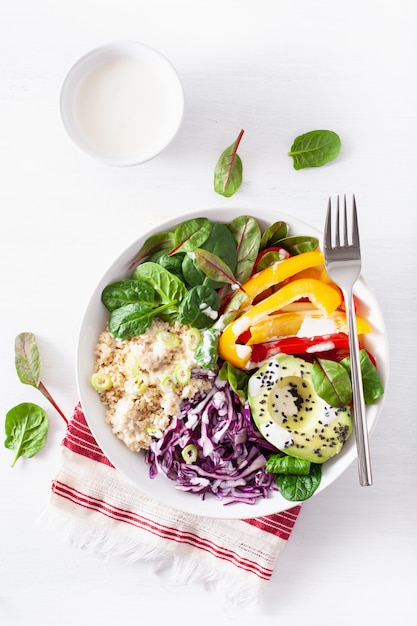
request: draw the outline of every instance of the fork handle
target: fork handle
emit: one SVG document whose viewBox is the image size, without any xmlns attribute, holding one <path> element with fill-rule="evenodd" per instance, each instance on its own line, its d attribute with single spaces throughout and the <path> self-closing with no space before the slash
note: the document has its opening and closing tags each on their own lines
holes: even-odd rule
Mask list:
<svg viewBox="0 0 417 626">
<path fill-rule="evenodd" d="M 352 293 L 348 299 L 345 295 L 345 301 L 347 306 L 348 328 L 350 356 L 353 398 L 353 409 L 358 460 L 359 481 L 361 486 L 368 486 L 372 485 L 372 476 L 369 445 L 365 411 L 362 377 L 360 365 L 360 356 L 353 297 Z"/>
</svg>

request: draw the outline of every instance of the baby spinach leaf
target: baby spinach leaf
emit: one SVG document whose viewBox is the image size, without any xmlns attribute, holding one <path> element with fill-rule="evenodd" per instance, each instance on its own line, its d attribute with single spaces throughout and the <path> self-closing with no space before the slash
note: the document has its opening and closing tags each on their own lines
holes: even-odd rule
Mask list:
<svg viewBox="0 0 417 626">
<path fill-rule="evenodd" d="M 178 308 L 180 303 L 187 294 L 187 289 L 184 284 L 180 279 L 158 264 L 149 261 L 137 266 L 133 274 L 134 279 L 150 283 L 153 287 L 157 295 L 156 301 L 160 304 L 168 305 L 158 313 L 158 316 L 165 320 L 170 322 L 174 321 L 178 312 Z"/>
<path fill-rule="evenodd" d="M 18 458 L 22 456 L 29 458 L 33 457 L 45 444 L 48 430 L 48 420 L 46 410 L 35 404 L 26 402 L 18 405 L 9 410 L 6 415 L 5 424 L 6 439 L 4 443 L 5 447 L 13 451 L 14 455 L 12 463 L 13 468 Z"/>
<path fill-rule="evenodd" d="M 310 468 L 310 473 L 306 475 L 276 474 L 276 483 L 282 496 L 289 501 L 303 501 L 311 497 L 320 485 L 322 473 L 321 465 L 317 464 L 311 463 Z"/>
<path fill-rule="evenodd" d="M 181 252 L 191 253 L 197 248 L 203 245 L 210 235 L 212 228 L 212 224 L 208 218 L 200 217 L 202 218 L 194 218 L 181 223 L 176 229 L 174 233 L 174 246 L 168 254 L 171 255 Z"/>
<path fill-rule="evenodd" d="M 308 476 L 310 473 L 311 462 L 305 459 L 300 459 L 284 454 L 274 454 L 267 459 L 266 470 L 271 473 L 301 476 Z"/>
<path fill-rule="evenodd" d="M 163 267 L 171 273 L 183 280 L 182 271 L 182 262 L 185 255 L 184 253 L 180 253 L 170 256 L 168 255 L 166 251 L 161 251 L 151 257 L 150 260 L 157 263 Z"/>
<path fill-rule="evenodd" d="M 155 308 L 145 303 L 132 303 L 111 311 L 108 324 L 110 333 L 116 338 L 121 340 L 125 340 L 141 334 L 145 333 L 151 325 L 152 321 L 155 316 L 160 316 L 172 303 L 168 302 Z"/>
<path fill-rule="evenodd" d="M 180 323 L 199 329 L 207 328 L 213 324 L 213 313 L 217 318 L 217 312 L 220 307 L 220 299 L 216 291 L 205 285 L 199 285 L 194 287 L 190 290 L 182 301 L 179 307 L 178 318 L 177 318 Z"/>
<path fill-rule="evenodd" d="M 167 249 L 171 249 L 173 244 L 174 238 L 174 234 L 171 232 L 161 232 L 153 235 L 148 238 L 144 243 L 140 249 L 132 262 L 129 267 L 129 270 L 131 270 L 140 262 L 147 257 L 160 250 Z"/>
<path fill-rule="evenodd" d="M 298 170 L 309 167 L 316 167 L 321 166 L 336 158 L 340 152 L 341 146 L 341 142 L 339 137 L 335 132 L 327 130 L 315 130 L 298 136 L 294 141 L 288 156 L 293 157 L 293 164 L 295 169 Z"/>
<path fill-rule="evenodd" d="M 128 304 L 141 302 L 156 306 L 156 293 L 152 286 L 148 283 L 143 281 L 132 279 L 125 279 L 109 284 L 103 289 L 101 298 L 103 303 L 108 310 L 112 311 Z"/>
<path fill-rule="evenodd" d="M 207 250 L 201 249 L 197 249 L 195 252 L 195 260 L 198 266 L 206 276 L 216 283 L 238 284 L 231 269 L 218 256 Z"/>
<path fill-rule="evenodd" d="M 317 358 L 312 367 L 312 382 L 315 390 L 318 395 L 329 404 L 334 407 L 343 407 L 349 404 L 352 399 L 352 388 L 349 374 L 341 363 L 326 359 Z"/>
<path fill-rule="evenodd" d="M 239 145 L 245 130 L 241 130 L 236 140 L 225 150 L 221 154 L 216 164 L 214 174 L 214 191 L 217 193 L 226 197 L 231 197 L 240 187 L 242 180 L 242 174 L 243 168 L 241 159 L 237 153 Z"/>
<path fill-rule="evenodd" d="M 283 238 L 279 243 L 279 245 L 288 251 L 292 255 L 297 255 L 305 252 L 312 251 L 316 250 L 318 246 L 318 239 L 314 237 L 306 236 L 292 236 Z"/>
<path fill-rule="evenodd" d="M 285 237 L 287 236 L 288 230 L 288 226 L 285 222 L 281 221 L 277 221 L 267 228 L 267 230 L 263 233 L 260 244 L 260 251 L 268 247 L 275 246 L 279 242 Z"/>
<path fill-rule="evenodd" d="M 235 241 L 237 254 L 237 260 L 235 272 L 236 281 L 241 284 L 247 280 L 250 276 L 258 254 L 261 238 L 261 231 L 257 222 L 252 216 L 241 216 L 236 218 L 228 225 Z"/>
<path fill-rule="evenodd" d="M 384 394 L 384 386 L 377 370 L 365 349 L 360 349 L 360 362 L 362 377 L 364 397 L 365 404 L 373 404 Z M 350 357 L 347 357 L 340 362 L 346 369 L 350 376 Z"/>
</svg>

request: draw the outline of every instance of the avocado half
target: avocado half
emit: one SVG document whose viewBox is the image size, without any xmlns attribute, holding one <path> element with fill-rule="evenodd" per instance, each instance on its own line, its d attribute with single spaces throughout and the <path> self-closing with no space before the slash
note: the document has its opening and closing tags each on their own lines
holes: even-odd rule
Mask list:
<svg viewBox="0 0 417 626">
<path fill-rule="evenodd" d="M 248 387 L 248 399 L 254 421 L 262 436 L 278 449 L 291 456 L 320 464 L 339 453 L 352 432 L 352 420 L 349 406 L 338 408 L 329 406 L 315 391 L 311 380 L 312 364 L 300 358 L 289 355 L 279 354 L 267 362 L 250 377 Z"/>
</svg>

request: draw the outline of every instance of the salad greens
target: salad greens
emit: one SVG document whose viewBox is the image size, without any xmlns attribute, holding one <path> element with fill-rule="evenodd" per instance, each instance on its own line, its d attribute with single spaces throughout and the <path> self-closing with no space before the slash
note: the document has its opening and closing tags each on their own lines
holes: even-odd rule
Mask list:
<svg viewBox="0 0 417 626">
<path fill-rule="evenodd" d="M 6 439 L 3 445 L 15 453 L 12 463 L 12 468 L 19 457 L 24 456 L 29 458 L 34 456 L 45 444 L 48 430 L 48 419 L 46 411 L 36 404 L 29 402 L 24 402 L 13 407 L 7 412 L 5 420 L 5 429 Z M 41 380 L 42 368 L 42 363 L 35 335 L 29 332 L 22 332 L 15 338 L 15 366 L 19 380 L 23 383 L 37 388 L 67 423 L 67 419 Z"/>
<path fill-rule="evenodd" d="M 340 138 L 334 131 L 326 130 L 316 130 L 305 133 L 299 136 L 295 139 L 288 155 L 293 157 L 293 161 L 294 169 L 299 170 L 304 168 L 321 166 L 329 162 L 337 157 L 341 148 L 341 142 Z"/>
</svg>

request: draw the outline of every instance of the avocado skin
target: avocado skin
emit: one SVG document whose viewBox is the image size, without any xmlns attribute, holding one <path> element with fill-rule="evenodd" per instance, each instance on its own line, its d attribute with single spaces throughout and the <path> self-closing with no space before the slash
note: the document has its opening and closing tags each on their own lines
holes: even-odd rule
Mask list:
<svg viewBox="0 0 417 626">
<path fill-rule="evenodd" d="M 248 399 L 254 421 L 261 434 L 278 449 L 293 457 L 321 464 L 339 453 L 352 432 L 352 421 L 349 407 L 336 408 L 330 406 L 315 392 L 311 378 L 311 364 L 303 359 L 290 355 L 279 354 L 268 361 L 250 377 L 248 387 Z"/>
</svg>

